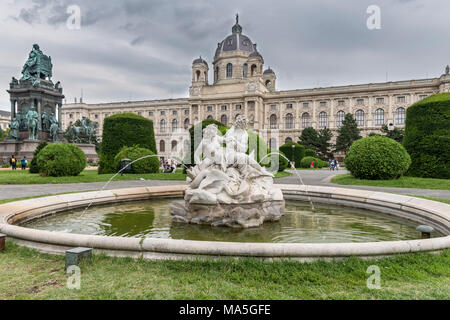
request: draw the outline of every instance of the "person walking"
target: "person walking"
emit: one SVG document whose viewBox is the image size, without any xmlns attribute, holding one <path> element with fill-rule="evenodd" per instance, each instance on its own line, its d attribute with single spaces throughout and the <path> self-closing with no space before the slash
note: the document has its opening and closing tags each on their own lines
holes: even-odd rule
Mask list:
<svg viewBox="0 0 450 320">
<path fill-rule="evenodd" d="M 14 155 L 12 155 L 10 159 L 10 165 L 11 163 L 12 170 L 16 170 L 17 163 L 16 159 Z"/>
<path fill-rule="evenodd" d="M 22 170 L 26 170 L 27 165 L 28 163 L 28 161 L 25 155 L 21 160 L 21 168 Z"/>
</svg>

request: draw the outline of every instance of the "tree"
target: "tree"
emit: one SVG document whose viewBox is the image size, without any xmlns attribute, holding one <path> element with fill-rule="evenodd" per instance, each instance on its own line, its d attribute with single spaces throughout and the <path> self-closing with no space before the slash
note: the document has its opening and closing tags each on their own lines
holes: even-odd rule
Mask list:
<svg viewBox="0 0 450 320">
<path fill-rule="evenodd" d="M 304 146 L 307 149 L 311 149 L 317 152 L 318 151 L 319 143 L 319 139 L 317 131 L 313 128 L 312 127 L 308 127 L 303 130 L 300 137 L 299 138 L 299 144 Z"/>
<path fill-rule="evenodd" d="M 336 142 L 335 151 L 338 152 L 347 152 L 354 141 L 355 141 L 361 138 L 360 134 L 360 130 L 358 128 L 356 121 L 351 113 L 347 113 L 342 123 L 342 126 L 339 128 Z"/>
<path fill-rule="evenodd" d="M 319 130 L 318 137 L 318 142 L 317 153 L 322 160 L 332 158 L 333 154 L 330 152 L 331 150 L 332 145 L 330 141 L 332 137 L 332 133 L 330 129 L 326 128 Z"/>
<path fill-rule="evenodd" d="M 393 130 L 389 130 L 387 125 L 385 124 L 384 124 L 381 129 L 381 132 L 385 134 L 385 136 L 394 140 L 400 143 L 402 143 L 404 132 L 404 130 L 403 129 L 395 128 Z"/>
</svg>

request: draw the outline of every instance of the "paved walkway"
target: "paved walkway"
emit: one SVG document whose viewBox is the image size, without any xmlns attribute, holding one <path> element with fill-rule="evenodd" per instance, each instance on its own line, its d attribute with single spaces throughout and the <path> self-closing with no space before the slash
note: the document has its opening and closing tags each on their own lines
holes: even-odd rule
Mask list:
<svg viewBox="0 0 450 320">
<path fill-rule="evenodd" d="M 323 170 L 298 170 L 305 184 L 310 185 L 335 186 L 340 186 L 345 188 L 373 190 L 408 195 L 416 195 L 432 197 L 445 198 L 450 199 L 450 190 L 429 190 L 410 188 L 391 188 L 363 186 L 344 186 L 331 183 L 330 181 L 335 175 L 348 173 L 344 170 L 337 171 Z M 5 199 L 26 197 L 69 192 L 86 191 L 92 191 L 101 189 L 105 186 L 105 182 L 96 182 L 92 183 L 62 184 L 26 185 L 0 185 L 0 200 Z M 113 189 L 130 187 L 149 186 L 177 185 L 186 183 L 182 181 L 158 180 L 130 180 L 128 181 L 120 181 L 112 182 L 104 189 Z M 276 179 L 274 183 L 283 184 L 300 184 L 298 177 L 294 174 L 288 177 Z"/>
</svg>

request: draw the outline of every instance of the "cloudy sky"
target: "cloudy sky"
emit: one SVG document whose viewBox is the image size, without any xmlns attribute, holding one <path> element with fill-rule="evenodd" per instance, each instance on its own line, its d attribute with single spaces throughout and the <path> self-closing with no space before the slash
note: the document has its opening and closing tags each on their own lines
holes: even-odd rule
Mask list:
<svg viewBox="0 0 450 320">
<path fill-rule="evenodd" d="M 450 42 L 447 37 L 450 27 L 450 0 L 278 0 L 80 0 L 1 0 L 0 5 L 0 109 L 9 110 L 9 98 L 6 91 L 12 76 L 19 78 L 21 69 L 34 43 L 38 43 L 44 53 L 52 57 L 54 81 L 61 81 L 68 103 L 83 93 L 84 101 L 89 103 L 183 97 L 187 97 L 191 76 L 191 61 L 200 55 L 211 63 L 217 44 L 230 33 L 235 19 L 235 13 L 239 12 L 243 32 L 256 42 L 265 60 L 266 67 L 270 66 L 277 74 L 277 88 L 281 90 L 376 82 L 415 79 L 440 76 L 450 61 Z M 368 30 L 366 22 L 369 16 L 366 11 L 369 5 L 377 5 L 381 10 L 381 30 Z M 81 11 L 81 29 L 70 30 L 66 23 L 70 15 L 66 12 L 69 5 L 78 5 Z"/>
</svg>

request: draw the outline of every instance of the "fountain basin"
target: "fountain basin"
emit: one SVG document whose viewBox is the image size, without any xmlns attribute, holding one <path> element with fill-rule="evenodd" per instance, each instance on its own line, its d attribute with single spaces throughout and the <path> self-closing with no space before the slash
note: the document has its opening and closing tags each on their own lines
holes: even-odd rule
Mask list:
<svg viewBox="0 0 450 320">
<path fill-rule="evenodd" d="M 428 239 L 353 243 L 250 243 L 141 238 L 72 234 L 31 229 L 14 225 L 25 221 L 63 212 L 72 209 L 86 207 L 92 200 L 94 205 L 138 200 L 183 197 L 185 186 L 145 187 L 61 195 L 20 201 L 6 204 L 0 206 L 0 233 L 4 233 L 19 243 L 46 252 L 62 254 L 66 249 L 74 247 L 89 247 L 98 252 L 104 252 L 110 255 L 141 257 L 152 259 L 171 259 L 209 257 L 256 257 L 266 259 L 285 258 L 303 260 L 322 258 L 335 258 L 352 256 L 369 257 L 424 251 L 438 251 L 450 247 L 450 205 L 429 200 L 371 191 L 317 186 L 280 185 L 285 200 L 307 200 L 306 188 L 313 201 L 317 203 L 334 204 L 377 211 L 412 221 L 416 223 L 429 225 L 446 236 Z"/>
</svg>

